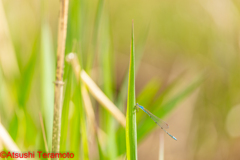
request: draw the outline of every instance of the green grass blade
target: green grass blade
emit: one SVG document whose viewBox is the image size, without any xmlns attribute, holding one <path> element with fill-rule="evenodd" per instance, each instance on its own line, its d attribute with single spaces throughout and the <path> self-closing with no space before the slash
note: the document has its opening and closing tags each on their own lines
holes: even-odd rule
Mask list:
<svg viewBox="0 0 240 160">
<path fill-rule="evenodd" d="M 127 107 L 126 124 L 126 140 L 127 158 L 129 160 L 136 160 L 137 158 L 137 132 L 136 119 L 135 100 L 135 61 L 134 40 L 134 25 L 132 25 L 132 36 L 131 41 L 130 60 L 129 72 L 128 91 Z"/>
<path fill-rule="evenodd" d="M 102 13 L 104 0 L 99 0 L 98 2 L 96 14 L 94 25 L 93 36 L 93 42 L 92 42 L 94 47 L 96 46 L 98 33 L 99 26 Z"/>
<path fill-rule="evenodd" d="M 157 93 L 160 88 L 160 84 L 159 80 L 155 79 L 152 79 L 142 90 L 138 96 L 137 99 L 137 103 L 142 104 L 140 105 L 145 105 L 145 106 L 150 104 L 154 99 L 154 97 L 155 97 Z"/>
<path fill-rule="evenodd" d="M 76 88 L 75 93 L 73 97 L 73 101 L 75 105 L 75 109 L 80 113 L 76 114 L 76 118 L 78 118 L 80 129 L 79 127 L 80 134 L 75 134 L 76 137 L 74 138 L 81 140 L 79 141 L 73 142 L 73 148 L 74 146 L 77 148 L 74 148 L 75 152 L 79 152 L 79 148 L 80 146 L 80 150 L 79 157 L 83 158 L 84 160 L 88 160 L 89 158 L 88 140 L 87 132 L 86 119 L 85 115 L 85 111 L 83 107 L 83 102 L 81 88 L 81 81 L 77 82 L 76 83 Z M 73 131 L 75 130 L 76 133 L 76 128 L 74 129 L 73 127 Z"/>
<path fill-rule="evenodd" d="M 85 160 L 89 160 L 89 155 L 88 142 L 87 129 L 86 122 L 85 111 L 83 107 L 82 93 L 81 90 L 81 82 L 78 87 L 79 89 L 79 97 L 78 95 L 79 102 L 79 106 L 78 106 L 80 109 L 80 122 L 81 136 L 82 134 L 81 138 L 83 151 L 83 159 Z"/>
<path fill-rule="evenodd" d="M 61 131 L 60 144 L 60 151 L 62 152 L 66 152 L 67 150 L 66 151 L 67 142 L 68 126 L 69 120 L 68 122 L 69 114 L 69 107 L 71 99 L 72 80 L 72 69 L 70 68 L 66 74 L 67 76 L 66 87 L 64 100 L 63 104 L 62 117 Z M 63 159 L 62 157 L 61 159 Z"/>
<path fill-rule="evenodd" d="M 102 148 L 99 141 L 98 137 L 96 135 L 96 139 L 98 148 L 99 160 L 105 160 L 106 158 L 104 155 Z"/>
<path fill-rule="evenodd" d="M 90 47 L 90 51 L 87 58 L 88 58 L 86 69 L 87 72 L 89 72 L 93 64 L 95 56 L 96 56 L 97 42 L 99 30 L 99 26 L 102 13 L 104 0 L 99 0 L 98 2 L 95 18 L 94 24 L 93 33 L 92 41 Z"/>
<path fill-rule="evenodd" d="M 119 93 L 116 101 L 117 105 L 121 111 L 125 112 L 125 103 L 127 99 L 128 85 L 128 75 L 126 72 L 126 74 L 120 88 L 120 93 Z M 139 65 L 144 52 L 144 50 L 147 39 L 149 32 L 149 25 L 143 32 L 141 39 L 136 47 L 137 53 L 138 53 L 136 59 L 135 71 L 136 73 L 138 69 L 140 65 Z M 119 128 L 117 136 L 118 148 L 118 154 L 120 155 L 124 153 L 125 153 L 126 147 L 126 142 L 121 140 L 124 139 L 125 139 L 125 131 L 123 128 Z"/>
<path fill-rule="evenodd" d="M 74 90 L 73 96 L 73 100 L 74 106 L 73 104 L 70 108 L 70 129 L 69 127 L 70 131 L 69 137 L 70 145 L 70 150 L 73 154 L 74 152 L 74 159 L 80 159 L 81 153 L 79 153 L 80 149 L 80 139 L 81 141 L 80 132 L 80 107 L 79 109 L 77 102 L 78 104 L 78 88 Z M 76 88 L 77 86 L 76 81 L 73 86 L 73 88 Z"/>
<path fill-rule="evenodd" d="M 165 99 L 179 83 L 180 81 L 183 77 L 183 74 L 185 73 L 180 74 L 176 79 L 175 79 L 171 82 L 172 83 L 168 85 L 161 93 L 153 104 L 154 105 L 152 105 L 148 107 L 157 108 L 162 105 L 162 104 Z"/>
<path fill-rule="evenodd" d="M 18 95 L 18 100 L 19 106 L 24 108 L 28 99 L 30 95 L 30 91 L 33 80 L 34 73 L 36 68 L 34 67 L 36 66 L 37 54 L 39 51 L 39 37 L 36 37 L 36 39 L 33 46 L 32 51 L 31 57 L 30 58 L 25 69 L 23 71 L 20 82 L 19 86 Z"/>
<path fill-rule="evenodd" d="M 140 62 L 144 53 L 144 50 L 147 39 L 149 32 L 149 26 L 145 29 L 147 30 L 144 30 L 139 43 L 136 47 L 136 50 L 138 54 L 135 60 L 136 60 L 135 71 L 136 72 L 137 72 L 140 65 Z M 121 85 L 120 92 L 117 98 L 117 105 L 121 111 L 124 111 L 124 106 L 126 101 L 127 95 L 128 78 L 128 73 L 126 73 L 122 83 Z"/>
<path fill-rule="evenodd" d="M 50 149 L 52 144 L 52 130 L 53 118 L 54 90 L 54 86 L 53 82 L 55 78 L 54 74 L 55 68 L 53 61 L 54 63 L 54 56 L 53 58 L 54 52 L 52 38 L 52 34 L 48 23 L 44 23 L 42 24 L 41 33 L 41 53 L 40 55 L 41 73 L 41 113 L 43 113 L 44 124 L 46 124 L 46 133 L 48 145 L 49 150 Z"/>
<path fill-rule="evenodd" d="M 100 55 L 101 59 L 100 59 L 102 74 L 102 81 L 104 82 L 102 87 L 104 92 L 109 99 L 113 101 L 113 94 L 114 96 L 113 89 L 113 74 L 112 67 L 113 69 L 112 58 L 113 60 L 112 54 L 113 52 L 111 46 L 112 45 L 111 40 L 109 23 L 108 19 L 108 15 L 106 14 L 107 13 L 103 14 L 101 22 L 102 21 L 103 22 L 100 28 L 100 33 L 101 41 L 99 41 Z M 101 122 L 101 128 L 106 130 L 107 136 L 108 136 L 107 147 L 106 146 L 107 152 L 107 157 L 110 159 L 116 159 L 117 157 L 117 153 L 116 132 L 116 124 L 117 124 L 115 120 L 111 114 L 103 108 L 102 107 L 98 110 L 100 110 Z"/>
<path fill-rule="evenodd" d="M 85 7 L 82 0 L 78 0 L 80 1 L 70 1 L 69 4 L 69 10 L 68 15 L 69 19 L 68 24 L 67 31 L 66 48 L 65 53 L 73 52 L 80 53 L 80 48 L 78 47 L 81 41 L 82 37 L 83 26 L 82 25 L 84 17 L 82 11 L 83 13 L 83 9 L 81 8 Z M 74 44 L 75 43 L 77 44 Z"/>
</svg>

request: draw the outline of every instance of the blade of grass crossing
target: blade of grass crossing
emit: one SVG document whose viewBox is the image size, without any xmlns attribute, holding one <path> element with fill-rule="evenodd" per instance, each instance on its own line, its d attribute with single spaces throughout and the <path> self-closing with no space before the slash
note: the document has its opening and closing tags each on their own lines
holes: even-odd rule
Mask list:
<svg viewBox="0 0 240 160">
<path fill-rule="evenodd" d="M 131 41 L 130 60 L 129 72 L 128 91 L 127 107 L 126 126 L 126 140 L 127 158 L 129 160 L 137 160 L 137 132 L 136 119 L 135 100 L 135 64 L 134 59 L 135 61 L 134 40 L 134 26 L 132 23 L 132 34 Z"/>
<path fill-rule="evenodd" d="M 84 108 L 86 113 L 86 117 L 88 122 L 88 133 L 89 131 L 88 137 L 90 137 L 89 139 L 93 138 L 92 135 L 93 134 L 95 135 L 96 141 L 98 145 L 96 146 L 98 146 L 99 160 L 105 160 L 106 158 L 103 153 L 102 147 L 101 147 L 98 136 L 99 136 L 98 128 L 96 122 L 95 114 L 93 110 L 91 101 L 85 85 L 83 85 L 81 86 L 82 92 L 82 96 L 84 104 Z"/>
</svg>

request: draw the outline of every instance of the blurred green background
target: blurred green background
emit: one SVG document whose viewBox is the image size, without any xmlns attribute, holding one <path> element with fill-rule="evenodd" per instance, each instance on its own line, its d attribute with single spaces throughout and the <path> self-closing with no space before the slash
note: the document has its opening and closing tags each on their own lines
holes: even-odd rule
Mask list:
<svg viewBox="0 0 240 160">
<path fill-rule="evenodd" d="M 215 160 L 240 159 L 239 149 L 240 145 L 240 96 L 239 92 L 240 84 L 240 2 L 228 0 L 168 0 L 151 0 L 147 1 L 139 0 L 117 0 L 113 1 L 107 0 L 70 0 L 66 46 L 66 55 L 71 52 L 76 52 L 82 66 L 89 74 L 103 91 L 120 109 L 125 115 L 127 90 L 126 79 L 128 73 L 130 46 L 131 24 L 134 19 L 137 69 L 136 76 L 136 88 L 137 102 L 142 105 L 154 114 L 167 121 L 170 127 L 169 132 L 179 140 L 175 141 L 165 134 L 164 143 L 164 159 L 169 160 L 204 159 Z M 39 111 L 43 116 L 49 149 L 51 146 L 51 135 L 53 112 L 54 88 L 58 23 L 59 1 L 26 1 L 0 0 L 0 118 L 1 122 L 18 146 L 21 151 L 45 150 L 39 118 Z M 125 149 L 124 130 L 109 113 L 105 110 L 91 97 L 98 125 L 107 134 L 103 144 L 100 148 L 87 130 L 90 159 L 101 159 L 101 149 L 103 153 L 102 159 L 124 159 Z M 65 84 L 65 99 L 69 94 L 69 115 L 66 120 L 69 126 L 66 130 L 66 150 L 79 152 L 75 159 L 87 159 L 81 155 L 84 146 L 79 145 L 84 141 L 81 134 L 84 130 L 79 125 L 86 121 L 80 121 L 78 112 L 83 113 L 77 106 L 76 98 L 79 94 L 76 88 L 76 82 L 70 66 L 66 62 L 64 76 Z M 154 124 L 148 117 L 139 111 L 137 115 L 138 129 L 138 160 L 159 159 L 159 146 L 161 129 Z M 72 82 L 70 91 L 66 90 L 68 82 Z M 4 149 L 4 145 L 0 144 L 0 150 Z M 202 83 L 197 83 L 200 78 Z"/>
</svg>

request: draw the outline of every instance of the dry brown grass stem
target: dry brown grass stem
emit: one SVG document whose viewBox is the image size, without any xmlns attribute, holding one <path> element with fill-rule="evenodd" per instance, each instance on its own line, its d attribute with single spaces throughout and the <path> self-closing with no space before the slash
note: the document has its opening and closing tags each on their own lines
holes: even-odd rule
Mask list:
<svg viewBox="0 0 240 160">
<path fill-rule="evenodd" d="M 83 83 L 81 88 L 82 96 L 84 104 L 84 108 L 86 112 L 88 121 L 89 123 L 89 129 L 91 130 L 90 133 L 92 133 L 96 134 L 97 130 L 97 126 L 95 118 L 95 114 L 93 108 L 90 98 L 90 97 L 87 90 L 85 85 Z M 91 132 L 92 131 L 94 132 Z"/>
<path fill-rule="evenodd" d="M 13 140 L 2 124 L 0 122 L 0 139 L 6 148 L 7 149 L 11 152 L 20 153 L 22 152 L 20 150 Z M 15 158 L 18 160 L 27 160 L 24 158 Z"/>
<path fill-rule="evenodd" d="M 125 127 L 126 123 L 126 119 L 122 112 L 118 109 L 115 105 L 101 90 L 96 84 L 84 70 L 81 70 L 81 68 L 76 56 L 74 53 L 70 53 L 67 57 L 67 61 L 71 63 L 77 79 L 79 79 L 78 77 L 82 78 L 81 79 L 88 88 L 90 92 L 99 103 L 108 110 L 123 127 Z"/>
<path fill-rule="evenodd" d="M 44 142 L 45 148 L 47 152 L 49 152 L 47 143 L 45 131 L 44 126 L 42 115 L 39 111 L 39 117 L 42 131 Z"/>
<path fill-rule="evenodd" d="M 67 25 L 68 9 L 69 0 L 61 0 L 60 3 L 59 21 L 58 32 L 58 41 L 57 56 L 57 60 L 56 79 L 55 83 L 54 100 L 54 115 L 53 126 L 52 145 L 52 152 L 59 153 L 60 143 L 61 121 L 62 106 L 63 98 L 63 80 L 62 82 L 63 76 L 64 61 L 65 45 L 67 29 Z"/>
<path fill-rule="evenodd" d="M 91 101 L 85 84 L 82 84 L 81 91 L 82 92 L 82 96 L 84 104 L 84 108 L 86 112 L 87 117 L 89 124 L 89 129 L 93 131 L 93 132 L 90 131 L 89 133 L 93 133 L 97 138 L 101 146 L 105 146 L 106 145 L 106 141 L 107 137 L 105 132 L 100 129 L 97 125 L 95 117 L 95 115 Z M 67 61 L 71 63 L 74 69 L 74 72 L 76 76 L 77 81 L 79 82 L 80 78 L 79 77 L 81 68 L 78 61 L 77 56 L 76 58 L 75 54 L 69 54 L 67 57 Z M 90 134 L 90 139 L 93 138 L 92 134 L 91 136 Z"/>
</svg>

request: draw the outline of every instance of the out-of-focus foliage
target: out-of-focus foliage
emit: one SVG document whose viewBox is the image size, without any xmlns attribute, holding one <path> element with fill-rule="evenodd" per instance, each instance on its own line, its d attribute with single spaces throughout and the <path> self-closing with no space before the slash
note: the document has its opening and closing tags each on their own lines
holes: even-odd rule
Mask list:
<svg viewBox="0 0 240 160">
<path fill-rule="evenodd" d="M 166 159 L 240 159 L 238 150 L 240 133 L 239 122 L 236 115 L 239 111 L 240 65 L 239 31 L 240 5 L 239 1 L 215 0 L 202 1 L 198 0 L 167 1 L 151 0 L 147 1 L 105 0 L 81 0 L 79 1 L 70 1 L 66 48 L 66 54 L 70 52 L 76 52 L 82 66 L 106 94 L 120 109 L 125 114 L 126 110 L 128 69 L 132 19 L 134 19 L 136 52 L 136 77 L 135 81 L 137 102 L 159 117 L 171 120 L 170 130 L 174 128 L 175 133 L 171 132 L 179 141 L 166 144 Z M 38 112 L 42 112 L 47 138 L 48 148 L 51 148 L 51 141 L 53 110 L 53 94 L 57 37 L 59 1 L 26 1 L 1 0 L 4 15 L 0 16 L 0 111 L 0 120 L 21 150 L 45 150 Z M 91 159 L 114 159 L 118 157 L 124 157 L 126 153 L 125 129 L 118 124 L 116 120 L 91 97 L 98 126 L 103 136 L 99 139 L 95 137 L 88 137 L 89 125 L 83 108 L 79 84 L 74 76 L 69 64 L 65 62 L 64 82 L 65 80 L 62 133 L 61 149 L 75 152 L 77 157 L 83 158 L 83 154 Z M 155 143 L 159 142 L 144 139 L 155 135 L 154 140 L 159 138 L 153 133 L 158 133 L 157 126 L 141 111 L 137 112 L 138 138 L 138 145 L 144 148 L 144 152 L 139 153 L 138 159 L 144 159 L 144 155 L 151 156 L 148 158 L 156 159 L 158 151 L 147 146 L 142 146 L 142 142 Z M 3 57 L 11 53 L 2 53 L 3 49 L 12 53 L 14 57 L 3 62 Z M 182 117 L 190 119 L 187 123 L 188 127 L 184 127 L 185 119 L 177 119 L 176 115 L 183 115 Z M 3 66 L 5 64 L 17 68 L 14 72 Z M 184 101 L 188 101 L 188 106 L 178 106 Z M 191 95 L 197 89 L 195 100 Z M 151 149 L 154 153 L 150 154 Z"/>
</svg>

